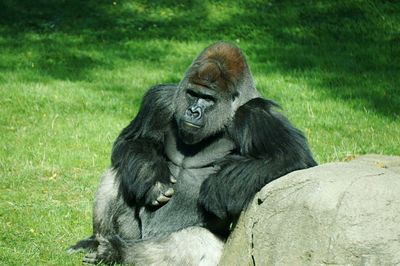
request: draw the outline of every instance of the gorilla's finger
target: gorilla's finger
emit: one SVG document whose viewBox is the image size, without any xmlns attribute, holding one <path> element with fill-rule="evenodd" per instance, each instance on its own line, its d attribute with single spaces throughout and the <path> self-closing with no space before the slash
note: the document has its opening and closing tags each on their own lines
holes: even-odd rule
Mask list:
<svg viewBox="0 0 400 266">
<path fill-rule="evenodd" d="M 170 178 L 170 182 L 174 184 L 177 182 L 177 179 L 173 176 L 171 174 Z"/>
<path fill-rule="evenodd" d="M 163 195 L 160 195 L 157 199 L 156 201 L 159 203 L 165 203 L 169 201 L 170 199 L 170 197 L 167 197 Z"/>
<path fill-rule="evenodd" d="M 155 206 L 159 206 L 160 204 L 157 200 L 153 200 L 155 201 L 152 201 L 151 205 Z"/>
<path fill-rule="evenodd" d="M 163 195 L 168 196 L 166 197 L 171 197 L 174 193 L 174 189 L 173 188 L 169 188 L 168 190 L 163 193 Z"/>
<path fill-rule="evenodd" d="M 83 263 L 92 264 L 96 264 L 98 261 L 96 252 L 91 252 L 93 253 L 89 253 L 85 255 L 82 261 Z"/>
</svg>

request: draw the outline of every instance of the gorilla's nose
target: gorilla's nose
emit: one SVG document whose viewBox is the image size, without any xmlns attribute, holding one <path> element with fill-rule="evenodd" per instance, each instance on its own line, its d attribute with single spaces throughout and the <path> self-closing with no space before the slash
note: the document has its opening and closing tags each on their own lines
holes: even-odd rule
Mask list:
<svg viewBox="0 0 400 266">
<path fill-rule="evenodd" d="M 193 119 L 200 119 L 202 115 L 201 109 L 198 107 L 190 107 L 187 111 L 187 115 Z"/>
</svg>

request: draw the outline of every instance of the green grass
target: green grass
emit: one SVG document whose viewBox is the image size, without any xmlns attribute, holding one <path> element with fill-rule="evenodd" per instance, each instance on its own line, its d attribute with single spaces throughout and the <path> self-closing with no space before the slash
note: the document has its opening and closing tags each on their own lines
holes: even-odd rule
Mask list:
<svg viewBox="0 0 400 266">
<path fill-rule="evenodd" d="M 137 112 L 141 97 L 149 86 L 159 83 L 178 82 L 193 58 L 206 46 L 217 40 L 231 41 L 239 45 L 247 56 L 258 88 L 264 96 L 282 104 L 284 112 L 292 122 L 305 132 L 317 160 L 321 163 L 340 160 L 356 155 L 371 153 L 400 155 L 400 45 L 400 5 L 393 1 L 223 1 L 167 1 L 113 1 L 54 1 L 5 0 L 0 3 L 0 258 L 0 265 L 78 265 L 82 255 L 66 256 L 63 251 L 77 240 L 91 233 L 91 204 L 98 177 L 102 171 L 108 167 L 111 145 L 118 133 Z"/>
</svg>

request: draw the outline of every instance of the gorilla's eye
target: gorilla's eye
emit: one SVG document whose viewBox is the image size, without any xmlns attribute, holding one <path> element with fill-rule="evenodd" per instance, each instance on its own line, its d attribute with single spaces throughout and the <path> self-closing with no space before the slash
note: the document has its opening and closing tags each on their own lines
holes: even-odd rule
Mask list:
<svg viewBox="0 0 400 266">
<path fill-rule="evenodd" d="M 189 100 L 203 99 L 204 100 L 209 103 L 213 103 L 216 102 L 215 96 L 214 98 L 213 96 L 206 94 L 200 93 L 190 89 L 189 88 L 186 92 L 186 94 Z"/>
<path fill-rule="evenodd" d="M 214 103 L 215 102 L 215 98 L 211 96 L 206 95 L 205 94 L 202 98 L 206 101 L 210 103 Z"/>
<path fill-rule="evenodd" d="M 186 93 L 189 98 L 199 98 L 199 95 L 195 92 L 191 90 L 187 90 Z"/>
</svg>

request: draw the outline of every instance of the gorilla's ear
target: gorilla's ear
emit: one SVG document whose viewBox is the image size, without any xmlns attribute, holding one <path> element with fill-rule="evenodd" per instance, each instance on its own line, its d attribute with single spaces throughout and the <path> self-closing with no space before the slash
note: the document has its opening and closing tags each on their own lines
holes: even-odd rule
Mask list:
<svg viewBox="0 0 400 266">
<path fill-rule="evenodd" d="M 237 91 L 236 90 L 233 94 L 232 92 L 232 101 L 235 101 L 240 95 L 241 94 Z"/>
</svg>

